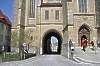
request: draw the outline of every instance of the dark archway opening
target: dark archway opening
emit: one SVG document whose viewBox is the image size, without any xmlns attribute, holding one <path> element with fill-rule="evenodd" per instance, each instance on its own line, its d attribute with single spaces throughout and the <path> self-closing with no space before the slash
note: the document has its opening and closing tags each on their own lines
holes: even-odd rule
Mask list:
<svg viewBox="0 0 100 66">
<path fill-rule="evenodd" d="M 81 45 L 81 42 L 83 38 L 87 39 L 89 43 L 90 41 L 90 28 L 86 25 L 85 24 L 81 26 L 78 33 L 78 37 L 79 45 Z"/>
<path fill-rule="evenodd" d="M 86 35 L 84 35 L 81 37 L 81 41 L 83 37 L 84 38 L 87 39 Z"/>
<path fill-rule="evenodd" d="M 43 52 L 41 53 L 46 54 L 60 54 L 61 52 L 62 37 L 61 36 L 57 31 L 52 30 L 48 32 L 44 35 L 42 42 L 42 50 Z M 57 48 L 57 51 L 52 51 L 52 47 L 50 46 L 52 46 L 51 42 L 51 38 L 52 36 L 56 38 L 57 38 L 58 42 L 57 46 L 58 44 Z"/>
</svg>

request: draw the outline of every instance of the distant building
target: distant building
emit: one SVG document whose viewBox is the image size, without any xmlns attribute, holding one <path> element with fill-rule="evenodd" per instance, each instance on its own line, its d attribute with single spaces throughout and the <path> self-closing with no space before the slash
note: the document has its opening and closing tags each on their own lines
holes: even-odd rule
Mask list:
<svg viewBox="0 0 100 66">
<path fill-rule="evenodd" d="M 0 52 L 5 51 L 9 52 L 10 50 L 10 44 L 11 36 L 10 38 L 11 34 L 11 24 L 8 18 L 0 11 Z"/>
</svg>

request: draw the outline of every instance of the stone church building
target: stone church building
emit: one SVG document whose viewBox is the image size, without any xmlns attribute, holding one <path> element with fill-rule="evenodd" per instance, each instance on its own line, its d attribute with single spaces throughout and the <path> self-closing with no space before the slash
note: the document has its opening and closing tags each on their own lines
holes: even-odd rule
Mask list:
<svg viewBox="0 0 100 66">
<path fill-rule="evenodd" d="M 14 16 L 13 21 L 12 34 L 15 30 L 17 33 L 17 35 L 20 40 L 14 44 L 16 44 L 20 45 L 24 42 L 26 42 L 30 44 L 30 47 L 34 47 L 38 48 L 40 53 L 38 54 L 51 54 L 55 53 L 59 54 L 64 51 L 64 46 L 62 45 L 69 43 L 67 42 L 71 39 L 75 45 L 76 46 L 80 46 L 80 42 L 83 37 L 87 39 L 88 41 L 89 42 L 93 40 L 95 43 L 96 45 L 97 40 L 100 41 L 100 29 L 99 14 L 96 14 L 99 12 L 100 7 L 98 7 L 99 5 L 99 0 L 14 0 Z M 58 39 L 58 51 L 56 52 L 50 52 L 50 39 L 53 35 L 54 36 Z M 98 16 L 98 20 L 97 18 Z M 97 11 L 98 9 L 98 12 Z"/>
</svg>

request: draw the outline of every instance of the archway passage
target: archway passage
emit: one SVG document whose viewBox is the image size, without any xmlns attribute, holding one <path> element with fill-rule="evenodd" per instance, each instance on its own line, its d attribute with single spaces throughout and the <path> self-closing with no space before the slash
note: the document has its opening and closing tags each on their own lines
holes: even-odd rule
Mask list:
<svg viewBox="0 0 100 66">
<path fill-rule="evenodd" d="M 90 30 L 88 26 L 86 25 L 82 25 L 79 30 L 78 35 L 79 47 L 81 44 L 81 42 L 83 38 L 88 40 L 89 43 L 90 41 Z"/>
<path fill-rule="evenodd" d="M 42 50 L 43 52 L 41 53 L 46 54 L 60 54 L 61 52 L 61 50 L 62 38 L 60 34 L 61 33 L 59 33 L 55 30 L 51 30 L 47 32 L 44 36 L 42 42 Z M 57 51 L 52 51 L 52 47 L 50 46 L 52 46 L 51 42 L 51 38 L 52 36 L 56 38 L 57 38 L 58 41 L 57 46 Z"/>
</svg>

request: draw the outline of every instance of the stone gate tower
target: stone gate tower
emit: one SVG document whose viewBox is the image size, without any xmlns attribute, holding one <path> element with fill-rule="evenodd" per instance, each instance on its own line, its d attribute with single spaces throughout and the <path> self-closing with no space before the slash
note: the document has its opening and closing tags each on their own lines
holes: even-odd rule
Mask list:
<svg viewBox="0 0 100 66">
<path fill-rule="evenodd" d="M 49 49 L 47 47 L 47 46 L 50 42 L 48 41 L 50 41 L 50 37 L 53 36 L 55 36 L 58 40 L 58 50 L 57 52 L 58 54 L 61 53 L 62 36 L 63 35 L 62 33 L 63 27 L 62 12 L 62 8 L 61 1 L 59 0 L 53 0 L 55 1 L 47 0 L 13 0 L 15 1 L 14 6 L 14 12 L 13 27 L 12 32 L 16 31 L 18 32 L 17 35 L 20 40 L 18 45 L 24 43 L 22 42 L 26 42 L 29 43 L 30 47 L 30 48 L 35 47 L 39 49 L 40 54 L 46 54 L 49 52 L 45 50 Z M 16 44 L 19 42 L 15 43 Z"/>
</svg>

